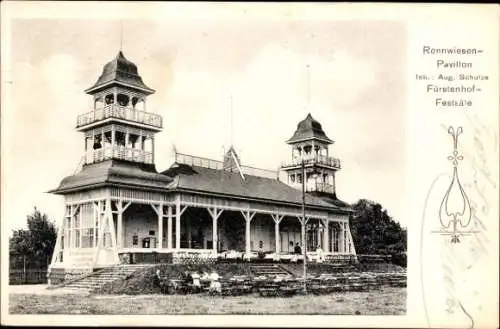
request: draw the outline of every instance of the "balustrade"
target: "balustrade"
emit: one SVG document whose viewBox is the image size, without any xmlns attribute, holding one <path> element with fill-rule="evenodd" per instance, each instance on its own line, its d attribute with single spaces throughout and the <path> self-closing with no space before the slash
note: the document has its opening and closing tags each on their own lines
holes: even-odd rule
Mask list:
<svg viewBox="0 0 500 329">
<path fill-rule="evenodd" d="M 106 146 L 105 148 L 93 150 L 91 156 L 87 158 L 87 163 L 99 162 L 105 160 L 114 158 L 119 159 L 137 162 L 152 164 L 153 162 L 153 157 L 151 152 L 147 152 L 139 149 L 126 148 L 121 146 Z"/>
<path fill-rule="evenodd" d="M 162 117 L 156 114 L 138 110 L 113 104 L 100 109 L 96 109 L 90 112 L 83 114 L 79 115 L 77 119 L 77 128 L 102 120 L 109 118 L 115 118 L 124 120 L 143 124 L 160 128 L 162 128 Z"/>
<path fill-rule="evenodd" d="M 341 163 L 339 159 L 338 158 L 316 155 L 318 156 L 313 156 L 301 158 L 296 158 L 292 159 L 292 161 L 285 163 L 283 163 L 282 167 L 290 167 L 301 166 L 302 162 L 303 161 L 306 166 L 309 165 L 323 165 L 339 169 L 341 168 Z"/>
</svg>

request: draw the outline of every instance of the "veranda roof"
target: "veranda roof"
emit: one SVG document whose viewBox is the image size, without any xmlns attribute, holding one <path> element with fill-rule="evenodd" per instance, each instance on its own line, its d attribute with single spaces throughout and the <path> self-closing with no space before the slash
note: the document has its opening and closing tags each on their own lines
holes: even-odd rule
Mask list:
<svg viewBox="0 0 500 329">
<path fill-rule="evenodd" d="M 95 185 L 108 184 L 118 184 L 145 188 L 166 189 L 172 179 L 164 175 L 158 173 L 153 165 L 142 164 L 116 159 L 109 160 L 83 166 L 81 171 L 76 174 L 67 177 L 62 180 L 58 188 L 50 191 L 50 193 L 63 194 L 72 190 L 94 187 Z"/>
</svg>

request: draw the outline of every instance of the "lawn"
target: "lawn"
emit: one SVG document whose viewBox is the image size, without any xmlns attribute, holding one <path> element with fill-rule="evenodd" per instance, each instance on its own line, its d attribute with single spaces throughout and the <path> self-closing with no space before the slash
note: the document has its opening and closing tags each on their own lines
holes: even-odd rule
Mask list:
<svg viewBox="0 0 500 329">
<path fill-rule="evenodd" d="M 274 297 L 262 297 L 255 295 L 228 297 L 201 295 L 92 295 L 85 296 L 71 294 L 61 295 L 20 293 L 10 294 L 9 303 L 9 314 L 132 314 L 136 315 L 143 314 L 318 314 L 341 315 L 404 315 L 406 311 L 406 288 L 384 287 L 378 290 L 363 292 L 355 292 L 335 293 L 318 296 L 295 296 L 286 298 Z"/>
</svg>

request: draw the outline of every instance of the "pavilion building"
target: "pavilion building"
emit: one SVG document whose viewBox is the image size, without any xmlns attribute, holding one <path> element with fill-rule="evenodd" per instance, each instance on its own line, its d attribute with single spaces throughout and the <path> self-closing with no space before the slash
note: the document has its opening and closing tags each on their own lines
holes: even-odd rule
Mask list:
<svg viewBox="0 0 500 329">
<path fill-rule="evenodd" d="M 349 217 L 352 211 L 349 205 L 337 199 L 335 187 L 335 174 L 342 167 L 339 160 L 329 156 L 327 147 L 334 142 L 327 137 L 320 124 L 309 115 L 299 123 L 293 137 L 286 142 L 292 146 L 292 160 L 280 167 L 287 176 L 287 183 L 279 179 L 279 173 L 242 165 L 233 147 L 229 148 L 222 161 L 208 159 L 176 152 L 173 164 L 166 171 L 158 172 L 155 166 L 155 134 L 162 130 L 162 117 L 146 110 L 146 98 L 155 92 L 144 83 L 135 64 L 127 60 L 121 50 L 114 59 L 106 64 L 96 83 L 85 92 L 94 100 L 91 111 L 78 116 L 76 130 L 83 133 L 85 139 L 84 162 L 79 172 L 63 179 L 58 187 L 49 192 L 64 196 L 65 214 L 63 222 L 59 229 L 49 274 L 53 272 L 79 274 L 125 262 L 148 261 L 146 255 L 169 255 L 173 260 L 177 257 L 194 257 L 215 258 L 232 250 L 240 252 L 246 260 L 255 257 L 255 251 L 263 251 L 273 255 L 273 259 L 288 258 L 293 252 L 296 244 L 302 244 L 302 231 L 306 233 L 306 247 L 308 252 L 314 252 L 319 245 L 326 255 L 356 255 L 349 227 Z M 303 204 L 306 222 L 303 221 Z"/>
</svg>

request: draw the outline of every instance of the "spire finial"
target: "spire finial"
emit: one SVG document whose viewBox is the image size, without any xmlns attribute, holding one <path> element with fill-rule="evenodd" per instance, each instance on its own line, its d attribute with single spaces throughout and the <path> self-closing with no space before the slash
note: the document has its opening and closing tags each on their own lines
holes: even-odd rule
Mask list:
<svg viewBox="0 0 500 329">
<path fill-rule="evenodd" d="M 231 93 L 230 98 L 230 133 L 230 145 L 232 148 L 233 144 L 233 96 Z"/>
<path fill-rule="evenodd" d="M 309 62 L 306 66 L 306 75 L 307 93 L 307 99 L 306 106 L 309 113 L 310 111 L 310 67 Z"/>
<path fill-rule="evenodd" d="M 120 53 L 123 49 L 123 23 L 121 19 L 120 22 Z"/>
</svg>

